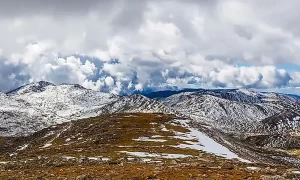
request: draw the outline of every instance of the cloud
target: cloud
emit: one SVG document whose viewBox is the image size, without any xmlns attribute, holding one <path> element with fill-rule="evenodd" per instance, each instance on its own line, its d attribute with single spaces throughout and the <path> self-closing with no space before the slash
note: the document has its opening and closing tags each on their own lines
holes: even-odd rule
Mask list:
<svg viewBox="0 0 300 180">
<path fill-rule="evenodd" d="M 257 1 L 218 0 L 164 1 L 128 1 L 124 0 L 106 1 L 98 1 L 94 0 L 65 2 L 60 0 L 48 1 L 29 0 L 25 2 L 20 0 L 0 1 L 0 20 L 3 28 L 0 29 L 1 69 L 0 90 L 5 91 L 31 81 L 46 80 L 57 84 L 64 83 L 77 83 L 89 88 L 106 92 L 125 93 L 150 89 L 181 88 L 189 87 L 220 88 L 272 88 L 295 87 L 300 86 L 299 70 L 293 70 L 278 68 L 283 64 L 300 67 L 300 38 L 299 13 L 296 8 L 299 1 L 292 0 L 288 3 L 268 0 L 263 2 Z"/>
<path fill-rule="evenodd" d="M 291 87 L 299 87 L 300 89 L 300 72 L 292 72 L 291 74 L 292 80 L 290 82 Z"/>
<path fill-rule="evenodd" d="M 242 87 L 253 88 L 271 88 L 287 86 L 292 78 L 290 76 L 284 69 L 278 69 L 273 66 L 263 66 L 259 67 L 229 67 L 218 72 L 210 72 L 210 78 L 213 82 L 213 86 L 219 87 L 244 88 Z"/>
<path fill-rule="evenodd" d="M 110 87 L 113 87 L 115 82 L 114 83 L 114 79 L 110 76 L 107 76 L 105 79 L 105 84 Z"/>
</svg>

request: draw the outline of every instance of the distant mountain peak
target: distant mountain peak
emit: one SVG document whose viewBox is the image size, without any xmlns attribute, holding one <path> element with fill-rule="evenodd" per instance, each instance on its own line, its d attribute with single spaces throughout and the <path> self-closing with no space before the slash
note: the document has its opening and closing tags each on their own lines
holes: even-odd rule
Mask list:
<svg viewBox="0 0 300 180">
<path fill-rule="evenodd" d="M 73 84 L 63 83 L 59 85 L 62 86 L 68 86 L 73 87 L 79 89 L 87 89 L 81 85 L 77 84 Z"/>
<path fill-rule="evenodd" d="M 56 86 L 55 84 L 45 81 L 37 81 L 39 82 L 35 82 L 27 84 L 18 88 L 7 93 L 8 95 L 17 94 L 24 94 L 32 92 L 41 92 L 45 90 L 46 88 L 47 87 L 52 86 Z"/>
<path fill-rule="evenodd" d="M 45 87 L 46 86 L 50 86 L 48 85 L 56 86 L 54 84 L 47 81 L 39 81 L 33 84 L 35 84 L 36 85 Z"/>
<path fill-rule="evenodd" d="M 235 91 L 243 93 L 250 96 L 256 96 L 260 93 L 259 92 L 253 89 L 250 89 L 246 88 L 248 89 L 244 88 L 240 88 L 242 89 L 238 89 Z"/>
</svg>

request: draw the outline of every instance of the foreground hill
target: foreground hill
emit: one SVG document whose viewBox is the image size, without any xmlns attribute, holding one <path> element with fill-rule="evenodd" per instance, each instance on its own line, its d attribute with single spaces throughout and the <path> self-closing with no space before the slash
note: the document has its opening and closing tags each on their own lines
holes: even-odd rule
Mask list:
<svg viewBox="0 0 300 180">
<path fill-rule="evenodd" d="M 0 139 L 0 179 L 16 178 L 21 179 L 76 179 L 191 179 L 225 179 L 294 178 L 298 178 L 300 172 L 296 169 L 281 165 L 268 165 L 246 161 L 234 153 L 202 133 L 196 128 L 192 127 L 191 121 L 187 119 L 179 119 L 171 115 L 155 114 L 114 114 L 68 122 L 44 129 L 26 137 L 4 137 Z"/>
</svg>

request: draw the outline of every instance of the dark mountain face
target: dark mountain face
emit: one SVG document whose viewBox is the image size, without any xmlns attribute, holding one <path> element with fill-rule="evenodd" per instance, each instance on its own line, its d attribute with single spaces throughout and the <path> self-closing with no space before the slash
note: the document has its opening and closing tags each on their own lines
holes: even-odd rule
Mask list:
<svg viewBox="0 0 300 180">
<path fill-rule="evenodd" d="M 149 98 L 153 99 L 157 99 L 166 98 L 172 95 L 184 92 L 195 92 L 201 90 L 199 89 L 183 89 L 185 90 L 174 91 L 172 90 L 160 91 L 148 93 L 143 93 L 143 95 Z"/>
<path fill-rule="evenodd" d="M 297 99 L 300 100 L 300 96 L 298 95 L 291 94 L 287 94 L 287 95 Z"/>
</svg>

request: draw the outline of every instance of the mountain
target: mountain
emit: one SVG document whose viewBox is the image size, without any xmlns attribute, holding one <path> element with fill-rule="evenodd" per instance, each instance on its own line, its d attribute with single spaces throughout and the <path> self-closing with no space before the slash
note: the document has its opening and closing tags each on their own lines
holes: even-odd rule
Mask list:
<svg viewBox="0 0 300 180">
<path fill-rule="evenodd" d="M 50 83 L 45 82 L 41 81 L 42 82 L 33 83 L 29 84 L 6 94 L 14 99 L 22 100 L 30 104 L 33 108 L 41 110 L 44 112 L 44 115 L 54 115 L 63 121 L 64 118 L 67 118 L 73 115 L 77 112 L 86 110 L 92 108 L 99 108 L 111 102 L 115 101 L 118 97 L 114 95 L 91 90 L 83 87 L 79 85 L 65 84 L 57 86 Z"/>
<path fill-rule="evenodd" d="M 81 118 L 85 118 L 99 115 L 104 113 L 123 112 L 151 112 L 166 113 L 171 112 L 168 107 L 159 102 L 147 98 L 141 95 L 137 95 L 126 97 L 122 97 L 107 93 L 104 93 L 87 89 L 79 85 L 69 84 L 55 85 L 51 83 L 43 81 L 35 83 L 31 83 L 16 89 L 5 94 L 3 93 L 0 94 L 0 105 L 1 103 L 0 113 L 2 113 L 0 121 L 0 136 L 15 136 L 26 135 L 37 131 L 49 126 Z"/>
<path fill-rule="evenodd" d="M 287 94 L 287 95 L 297 99 L 300 99 L 300 96 L 298 95 L 291 94 Z"/>
<path fill-rule="evenodd" d="M 45 90 L 48 86 L 55 86 L 55 85 L 49 82 L 44 81 L 40 81 L 36 83 L 31 83 L 20 87 L 7 93 L 8 94 L 19 94 L 19 95 L 28 93 L 37 92 L 41 92 Z"/>
<path fill-rule="evenodd" d="M 297 117 L 297 112 L 300 112 L 300 107 L 299 102 L 297 99 L 287 95 L 274 93 L 263 93 L 242 89 L 207 90 L 201 89 L 197 91 L 194 90 L 190 92 L 181 92 L 162 99 L 161 100 L 164 104 L 173 109 L 186 116 L 201 122 L 206 123 L 227 132 L 232 132 L 239 133 L 255 131 L 258 125 L 262 123 L 264 119 L 280 115 L 280 113 L 292 111 L 296 112 L 295 117 L 291 116 L 291 120 Z M 289 130 L 293 130 L 298 127 L 295 125 L 296 126 L 290 128 Z"/>
<path fill-rule="evenodd" d="M 250 157 L 262 160 L 269 154 L 281 152 L 297 154 L 300 148 L 300 106 L 299 99 L 289 95 L 274 93 L 266 93 L 243 89 L 209 90 L 200 89 L 199 91 L 182 92 L 160 99 L 165 105 L 174 110 L 182 116 L 193 119 L 198 128 L 215 139 L 220 143 L 235 151 L 239 154 L 243 154 L 246 159 Z M 285 163 L 290 163 L 299 166 L 299 159 L 283 157 L 276 160 Z M 270 161 L 265 159 L 264 161 Z"/>
<path fill-rule="evenodd" d="M 41 121 L 42 115 L 42 113 L 38 110 L 33 109 L 30 104 L 20 99 L 15 99 L 3 93 L 0 93 L 0 136 L 6 135 L 10 135 L 14 134 L 17 135 L 21 135 L 24 133 L 22 132 L 28 133 L 32 133 L 38 130 L 40 128 L 36 129 L 35 127 L 45 127 L 43 121 Z M 27 127 L 31 127 L 29 126 L 34 126 L 27 131 Z"/>
<path fill-rule="evenodd" d="M 146 95 L 117 96 L 112 94 L 94 91 L 75 84 L 68 84 L 56 85 L 43 81 L 31 83 L 9 92 L 0 94 L 0 113 L 2 114 L 0 118 L 0 135 L 25 135 L 55 124 L 77 119 L 97 116 L 101 114 L 114 113 L 134 112 L 175 114 L 179 116 L 191 118 L 199 122 L 204 123 L 228 133 L 240 134 L 244 132 L 251 133 L 272 133 L 293 132 L 298 128 L 299 100 L 295 96 L 273 93 L 265 93 L 244 89 L 222 89 L 216 90 L 194 89 L 187 89 L 180 91 L 166 91 L 156 92 Z"/>
<path fill-rule="evenodd" d="M 173 111 L 166 106 L 161 102 L 154 100 L 152 100 L 142 95 L 136 94 L 138 95 L 125 96 L 121 97 L 116 101 L 112 103 L 105 106 L 101 109 L 103 114 L 108 113 L 122 113 L 126 112 L 129 113 L 135 113 L 139 112 L 146 113 L 162 113 L 171 114 Z"/>
<path fill-rule="evenodd" d="M 136 94 L 137 95 L 125 96 L 121 96 L 116 99 L 116 100 L 109 103 L 101 107 L 93 107 L 87 110 L 81 111 L 79 111 L 75 114 L 71 116 L 72 119 L 81 118 L 94 117 L 103 114 L 125 113 L 158 113 L 171 114 L 175 114 L 175 111 L 172 110 L 165 105 L 161 102 L 154 100 L 148 98 L 142 95 Z"/>
</svg>

